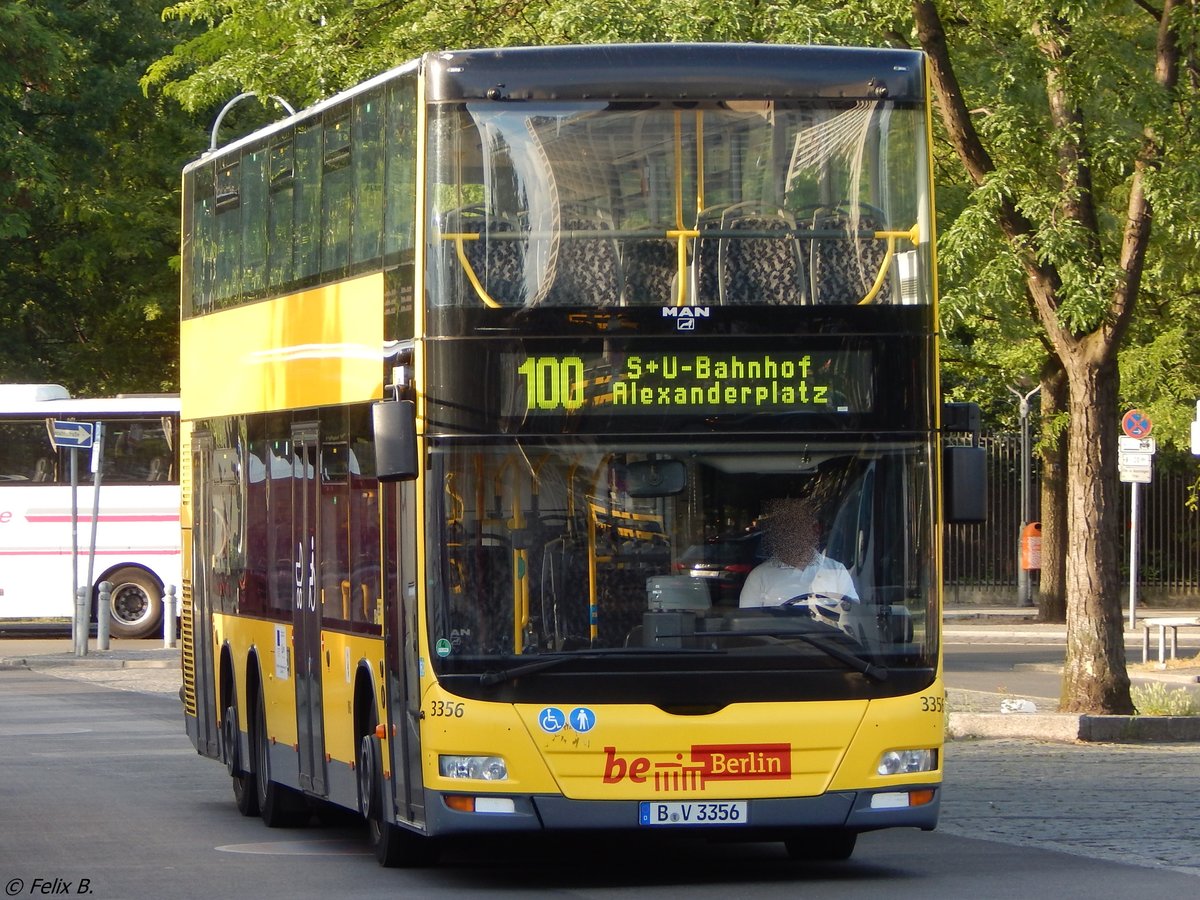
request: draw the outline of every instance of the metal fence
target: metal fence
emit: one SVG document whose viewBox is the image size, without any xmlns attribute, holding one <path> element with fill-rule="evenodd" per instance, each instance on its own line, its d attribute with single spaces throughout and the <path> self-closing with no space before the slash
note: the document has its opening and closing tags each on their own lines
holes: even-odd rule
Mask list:
<svg viewBox="0 0 1200 900">
<path fill-rule="evenodd" d="M 979 525 L 948 525 L 944 533 L 945 581 L 952 598 L 956 591 L 1015 592 L 1019 560 L 1021 444 L 1019 434 L 993 434 L 982 438 L 988 455 L 988 521 Z M 1193 456 L 1160 452 L 1156 456 L 1152 483 L 1140 485 L 1139 508 L 1140 529 L 1138 586 L 1163 598 L 1200 593 L 1200 512 L 1188 509 L 1187 502 L 1200 468 Z M 1121 485 L 1121 514 L 1126 526 L 1122 539 L 1122 577 L 1127 584 L 1128 568 L 1130 487 Z M 1040 473 L 1036 454 L 1032 457 L 1031 520 L 1037 521 L 1040 495 Z"/>
</svg>

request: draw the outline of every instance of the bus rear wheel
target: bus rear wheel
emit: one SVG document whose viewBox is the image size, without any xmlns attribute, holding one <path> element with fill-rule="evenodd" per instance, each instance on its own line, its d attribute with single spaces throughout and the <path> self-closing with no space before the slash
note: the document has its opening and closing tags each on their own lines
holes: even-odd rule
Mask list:
<svg viewBox="0 0 1200 900">
<path fill-rule="evenodd" d="M 271 828 L 294 827 L 306 824 L 310 811 L 304 796 L 292 789 L 271 780 L 270 761 L 270 745 L 265 722 L 265 706 L 260 693 L 254 712 L 251 742 L 254 752 L 254 780 L 258 810 L 265 824 Z"/>
<path fill-rule="evenodd" d="M 252 817 L 260 815 L 255 776 L 242 762 L 241 757 L 238 719 L 236 706 L 232 704 L 227 707 L 222 725 L 222 739 L 224 743 L 227 768 L 231 776 L 236 807 L 243 816 Z"/>
<path fill-rule="evenodd" d="M 142 569 L 127 567 L 110 574 L 107 579 L 113 586 L 108 610 L 98 610 L 98 614 L 108 614 L 110 618 L 109 630 L 112 637 L 127 638 L 141 638 L 154 636 L 160 631 L 163 610 L 162 589 L 155 577 Z"/>
</svg>

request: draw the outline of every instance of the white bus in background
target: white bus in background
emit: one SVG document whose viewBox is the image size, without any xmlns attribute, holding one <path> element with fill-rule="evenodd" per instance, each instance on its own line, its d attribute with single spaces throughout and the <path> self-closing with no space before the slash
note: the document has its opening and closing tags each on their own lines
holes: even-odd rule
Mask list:
<svg viewBox="0 0 1200 900">
<path fill-rule="evenodd" d="M 177 395 L 131 395 L 105 399 L 73 399 L 61 385 L 0 385 L 0 621 L 71 622 L 74 615 L 73 584 L 88 585 L 94 495 L 90 450 L 54 449 L 48 436 L 47 419 L 103 423 L 102 472 L 95 537 L 95 558 L 91 562 L 91 609 L 94 620 L 101 581 L 112 583 L 110 633 L 116 637 L 145 637 L 161 634 L 166 585 L 180 585 L 179 399 Z M 78 454 L 77 522 L 78 574 L 73 578 L 71 453 Z"/>
</svg>

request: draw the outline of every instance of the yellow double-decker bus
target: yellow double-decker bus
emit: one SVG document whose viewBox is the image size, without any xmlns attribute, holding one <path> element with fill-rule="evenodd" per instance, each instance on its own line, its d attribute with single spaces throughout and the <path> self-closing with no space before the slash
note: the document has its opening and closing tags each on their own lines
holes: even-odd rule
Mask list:
<svg viewBox="0 0 1200 900">
<path fill-rule="evenodd" d="M 206 155 L 184 169 L 181 365 L 184 451 L 184 687 L 187 731 L 200 753 L 226 763 L 239 810 L 276 826 L 301 822 L 324 803 L 359 811 L 383 865 L 429 861 L 441 836 L 599 829 L 779 840 L 798 858 L 847 858 L 860 832 L 899 826 L 933 829 L 938 818 L 944 722 L 940 637 L 940 525 L 981 516 L 981 450 L 947 431 L 971 430 L 971 416 L 946 417 L 939 399 L 928 88 L 923 56 L 903 50 L 682 44 L 527 48 L 431 53 Z"/>
</svg>

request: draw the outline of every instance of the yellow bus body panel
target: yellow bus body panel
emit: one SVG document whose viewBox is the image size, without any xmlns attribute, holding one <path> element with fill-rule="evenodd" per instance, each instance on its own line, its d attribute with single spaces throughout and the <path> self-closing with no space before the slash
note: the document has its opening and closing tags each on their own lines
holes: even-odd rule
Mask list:
<svg viewBox="0 0 1200 900">
<path fill-rule="evenodd" d="M 382 398 L 383 386 L 384 279 L 381 272 L 362 277 L 185 320 L 181 324 L 181 377 L 182 416 L 193 419 L 305 407 L 316 407 Z"/>
<path fill-rule="evenodd" d="M 374 696 L 378 704 L 383 694 L 380 684 L 380 663 L 383 653 L 382 639 L 377 637 L 328 631 L 322 631 L 322 680 L 323 716 L 326 755 L 332 760 L 352 764 L 357 763 L 358 741 L 353 728 L 355 683 L 360 670 L 365 663 L 370 669 Z M 376 722 L 386 722 L 386 715 L 382 706 L 376 705 Z M 390 770 L 390 765 L 385 761 L 385 771 Z"/>
<path fill-rule="evenodd" d="M 291 624 L 217 613 L 213 617 L 214 633 L 212 671 L 219 674 L 221 648 L 228 645 L 234 668 L 234 676 L 238 692 L 237 701 L 242 730 L 248 730 L 247 667 L 252 654 L 256 654 L 261 671 L 261 685 L 268 738 L 291 747 L 297 746 L 298 736 L 292 643 L 293 637 Z M 275 644 L 277 628 L 283 628 L 283 646 L 287 649 L 286 676 L 277 671 Z"/>
<path fill-rule="evenodd" d="M 831 791 L 848 791 L 940 782 L 945 717 L 943 688 L 940 680 L 921 694 L 880 700 L 737 704 L 703 717 L 672 716 L 650 705 L 590 705 L 595 723 L 584 733 L 566 725 L 550 733 L 539 724 L 551 707 L 568 720 L 575 708 L 568 705 L 514 705 L 463 700 L 435 686 L 424 694 L 422 740 L 426 786 L 445 792 L 555 793 L 574 800 L 623 800 L 661 798 L 745 799 L 818 796 Z M 498 783 L 444 778 L 438 772 L 439 755 L 502 756 L 508 767 L 508 779 Z M 898 776 L 880 776 L 876 769 L 887 750 L 933 749 L 939 752 L 937 770 Z"/>
<path fill-rule="evenodd" d="M 945 728 L 945 705 L 943 684 L 940 675 L 933 685 L 921 693 L 872 701 L 856 736 L 849 746 L 841 768 L 829 786 L 830 790 L 880 789 L 913 783 L 941 782 Z M 932 771 L 900 775 L 881 776 L 876 772 L 883 754 L 891 751 L 931 749 L 937 751 L 937 768 Z"/>
</svg>

